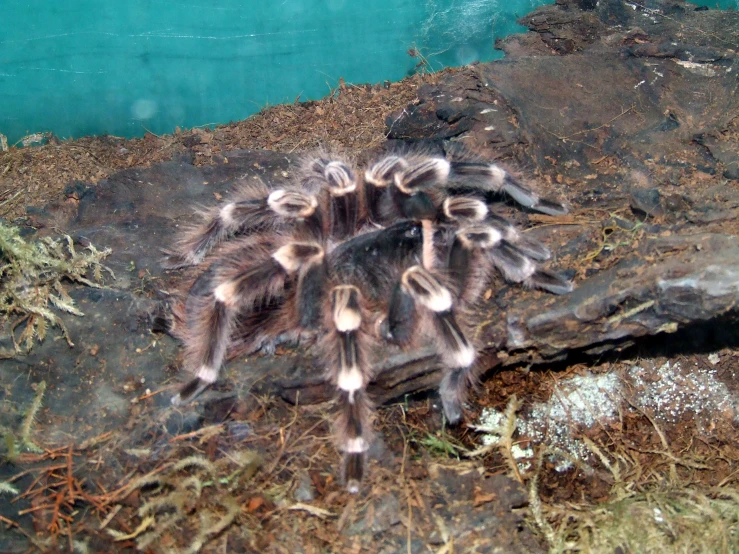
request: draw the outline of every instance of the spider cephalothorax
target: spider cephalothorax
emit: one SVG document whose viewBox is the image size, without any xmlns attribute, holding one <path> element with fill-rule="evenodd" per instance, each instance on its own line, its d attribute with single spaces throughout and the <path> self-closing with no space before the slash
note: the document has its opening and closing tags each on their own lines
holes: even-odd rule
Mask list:
<svg viewBox="0 0 739 554">
<path fill-rule="evenodd" d="M 504 193 L 528 208 L 550 214 L 567 213 L 562 203 L 543 199 L 495 164 L 472 161 L 450 161 L 441 156 L 390 154 L 367 165 L 363 173 L 342 157 L 322 155 L 306 158 L 297 178 L 288 186 L 274 189 L 262 184 L 247 186 L 229 201 L 205 214 L 204 221 L 184 234 L 169 257 L 170 266 L 198 265 L 208 257 L 207 269 L 194 281 L 184 302 L 175 308 L 175 332 L 185 343 L 185 366 L 195 377 L 172 399 L 175 404 L 191 399 L 216 380 L 226 354 L 268 348 L 278 340 L 308 332 L 316 335 L 328 378 L 337 387 L 339 410 L 337 426 L 338 448 L 344 452 L 344 475 L 349 491 L 357 492 L 371 435 L 371 404 L 364 390 L 373 377 L 373 362 L 387 342 L 409 349 L 423 339 L 433 343 L 446 369 L 439 389 L 445 415 L 451 424 L 459 423 L 477 352 L 468 332 L 475 322 L 472 309 L 497 269 L 507 280 L 559 294 L 571 291 L 571 284 L 559 275 L 538 266 L 551 256 L 548 249 L 487 209 L 492 197 Z"/>
</svg>

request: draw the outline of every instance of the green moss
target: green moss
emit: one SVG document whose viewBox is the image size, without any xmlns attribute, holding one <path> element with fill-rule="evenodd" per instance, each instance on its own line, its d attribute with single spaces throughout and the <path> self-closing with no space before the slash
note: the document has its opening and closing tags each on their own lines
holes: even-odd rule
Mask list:
<svg viewBox="0 0 739 554">
<path fill-rule="evenodd" d="M 10 462 L 14 463 L 21 451 L 29 451 L 39 453 L 44 451 L 31 440 L 31 436 L 36 416 L 41 407 L 46 389 L 46 381 L 41 381 L 37 386 L 33 402 L 25 414 L 21 427 L 17 436 L 13 430 L 6 427 L 0 426 L 0 432 L 3 435 L 6 449 L 3 457 Z"/>
<path fill-rule="evenodd" d="M 100 287 L 103 281 L 103 270 L 115 278 L 111 270 L 101 263 L 110 253 L 109 248 L 101 251 L 90 245 L 81 252 L 76 251 L 72 238 L 66 235 L 59 238 L 46 237 L 30 242 L 23 239 L 18 228 L 0 222 L 0 320 L 4 327 L 9 325 L 15 351 L 0 350 L 0 357 L 10 357 L 31 349 L 35 339 L 40 342 L 45 339 L 49 325 L 58 327 L 70 346 L 74 345 L 65 326 L 57 312 L 65 312 L 80 316 L 84 315 L 76 307 L 65 286 L 66 282 L 75 282 L 94 287 Z"/>
<path fill-rule="evenodd" d="M 689 487 L 680 487 L 653 491 L 601 504 L 589 510 L 582 510 L 559 529 L 561 540 L 553 552 L 572 552 L 595 553 L 605 552 L 664 553 L 715 553 L 728 554 L 739 551 L 739 504 L 736 491 L 729 489 L 702 492 Z"/>
<path fill-rule="evenodd" d="M 20 491 L 9 483 L 7 482 L 0 482 L 0 494 L 5 494 L 15 496 L 21 493 Z"/>
<path fill-rule="evenodd" d="M 674 468 L 675 464 L 694 469 L 708 469 L 710 460 L 697 461 L 668 454 L 673 466 L 670 477 L 659 472 L 647 471 L 623 453 L 605 452 L 588 440 L 588 445 L 612 475 L 614 480 L 608 499 L 599 503 L 571 501 L 566 506 L 543 504 L 538 493 L 538 479 L 546 449 L 539 453 L 535 475 L 529 483 L 530 510 L 536 526 L 548 541 L 550 554 L 578 553 L 587 554 L 611 553 L 615 552 L 641 554 L 731 554 L 739 552 L 739 491 L 736 487 L 734 474 L 729 475 L 719 486 L 704 486 L 689 477 L 681 477 Z"/>
<path fill-rule="evenodd" d="M 245 485 L 264 462 L 259 455 L 251 451 L 241 451 L 230 454 L 228 458 L 214 463 L 199 455 L 190 456 L 172 464 L 164 471 L 155 471 L 130 483 L 130 490 L 139 490 L 142 503 L 137 513 L 140 523 L 130 522 L 128 526 L 134 532 L 122 532 L 109 527 L 105 531 L 117 541 L 126 541 L 135 539 L 138 550 L 148 550 L 167 533 L 188 537 L 183 546 L 171 545 L 167 551 L 179 554 L 196 554 L 211 540 L 234 522 L 241 510 L 239 503 L 233 495 L 233 490 Z M 227 477 L 221 477 L 224 469 L 234 463 L 239 467 Z M 227 489 L 221 485 L 231 485 Z"/>
</svg>

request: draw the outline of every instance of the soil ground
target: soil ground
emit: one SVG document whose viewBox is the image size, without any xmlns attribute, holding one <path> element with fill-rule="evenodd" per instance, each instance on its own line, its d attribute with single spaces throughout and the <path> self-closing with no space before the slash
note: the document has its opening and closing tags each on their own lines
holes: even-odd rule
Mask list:
<svg viewBox="0 0 739 554">
<path fill-rule="evenodd" d="M 737 327 L 732 316 L 641 341 L 627 349 L 534 367 L 522 365 L 491 372 L 473 395 L 467 420 L 473 427 L 445 429 L 434 393 L 401 398 L 380 407 L 370 473 L 359 496 L 343 491 L 330 438 L 331 404 L 290 405 L 257 382 L 276 368 L 292 366 L 291 349 L 250 360 L 255 374 L 244 377 L 233 364 L 223 377 L 239 390 L 238 395 L 223 387 L 198 411 L 178 411 L 168 405 L 169 392 L 175 385 L 177 345 L 165 335 L 152 334 L 130 306 L 120 306 L 104 336 L 125 345 L 125 356 L 150 355 L 151 369 L 128 371 L 124 354 L 110 355 L 97 337 L 78 337 L 72 354 L 53 349 L 47 336 L 42 353 L 3 362 L 2 427 L 21 429 L 43 379 L 49 389 L 40 405 L 30 437 L 42 450 L 3 457 L 0 476 L 20 493 L 2 497 L 0 552 L 193 552 L 202 545 L 201 552 L 525 552 L 578 550 L 566 541 L 590 544 L 579 551 L 601 552 L 594 529 L 614 522 L 600 517 L 617 505 L 633 511 L 631 519 L 654 531 L 664 552 L 737 552 L 737 512 L 719 507 L 718 500 L 739 498 L 739 399 Z M 322 101 L 271 107 L 243 122 L 130 140 L 100 136 L 0 152 L 0 216 L 22 226 L 41 219 L 52 232 L 45 206 L 54 205 L 51 215 L 73 213 L 81 203 L 78 184 L 94 185 L 125 169 L 161 168 L 186 156 L 196 168 L 225 167 L 233 150 L 264 149 L 291 154 L 325 146 L 357 152 L 380 146 L 388 136 L 388 117 L 419 103 L 418 87 L 476 73 L 469 68 L 415 76 L 399 83 L 365 86 L 343 85 Z M 573 180 L 557 168 L 536 166 L 539 179 L 556 187 L 566 185 L 578 226 L 557 231 L 563 235 L 600 236 L 615 210 L 601 202 L 591 179 Z M 682 198 L 713 198 L 729 203 L 736 201 L 736 180 L 687 166 L 652 168 L 666 198 L 679 189 Z M 578 280 L 613 266 L 637 246 L 641 234 L 611 229 L 613 249 L 595 256 L 566 259 Z M 163 285 L 142 260 L 118 257 L 116 270 L 145 305 Z M 704 549 L 693 529 L 678 526 L 676 516 L 687 504 L 702 506 L 701 524 L 720 540 Z M 92 293 L 84 289 L 72 293 L 90 319 L 100 296 L 119 294 L 115 290 Z M 619 179 L 623 168 L 615 158 L 595 159 L 600 179 Z M 736 118 L 723 130 L 722 141 L 737 143 Z M 501 417 L 514 397 L 521 404 L 516 419 Z M 630 552 L 625 538 L 608 543 L 611 552 Z M 71 356 L 64 375 L 57 373 L 54 357 Z M 736 219 L 716 223 L 725 233 L 736 234 Z M 637 501 L 646 503 L 651 524 L 643 521 Z M 121 265 L 133 261 L 132 270 L 121 276 Z M 636 220 L 633 209 L 619 214 Z"/>
</svg>

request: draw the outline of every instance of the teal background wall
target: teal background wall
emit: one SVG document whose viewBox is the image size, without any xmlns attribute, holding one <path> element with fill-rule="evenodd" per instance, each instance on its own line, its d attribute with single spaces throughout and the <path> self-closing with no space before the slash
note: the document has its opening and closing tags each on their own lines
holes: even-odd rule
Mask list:
<svg viewBox="0 0 739 554">
<path fill-rule="evenodd" d="M 433 68 L 494 59 L 502 54 L 493 49 L 494 38 L 523 30 L 514 21 L 546 0 L 499 1 L 495 0 L 216 0 L 3 0 L 0 10 L 0 130 L 12 144 L 31 132 L 51 131 L 63 138 L 104 133 L 129 137 L 142 135 L 147 129 L 155 133 L 169 133 L 177 126 L 188 127 L 242 119 L 267 105 L 288 101 L 321 98 L 343 77 L 347 83 L 375 83 L 385 79 L 398 80 L 413 72 L 418 61 L 407 54 L 414 46 L 428 58 Z"/>
</svg>

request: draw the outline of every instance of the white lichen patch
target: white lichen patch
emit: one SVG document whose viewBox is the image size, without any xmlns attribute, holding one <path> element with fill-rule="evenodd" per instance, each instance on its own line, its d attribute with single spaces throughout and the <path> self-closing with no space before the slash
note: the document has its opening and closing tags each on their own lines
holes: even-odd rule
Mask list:
<svg viewBox="0 0 739 554">
<path fill-rule="evenodd" d="M 570 468 L 573 460 L 586 460 L 591 453 L 585 444 L 575 436 L 582 430 L 592 428 L 597 425 L 607 423 L 616 418 L 621 398 L 621 385 L 617 374 L 594 375 L 587 374 L 559 382 L 548 402 L 534 404 L 528 412 L 520 418 L 517 428 L 520 434 L 529 438 L 536 444 L 545 444 L 556 451 L 560 451 L 566 455 L 557 459 L 557 471 L 564 471 Z"/>
<path fill-rule="evenodd" d="M 519 469 L 523 474 L 531 470 L 532 466 L 531 462 L 525 460 L 532 460 L 535 453 L 532 447 L 526 447 L 524 448 L 517 444 L 514 444 L 511 449 L 511 454 L 517 462 Z"/>
<path fill-rule="evenodd" d="M 657 421 L 673 423 L 690 418 L 694 419 L 699 429 L 710 431 L 719 420 L 730 421 L 739 421 L 739 401 L 717 377 L 717 369 L 697 367 L 685 370 L 679 362 L 671 364 L 669 361 L 658 367 L 650 363 L 633 366 L 627 375 L 634 389 L 630 399 L 635 405 L 651 414 Z"/>
<path fill-rule="evenodd" d="M 503 436 L 505 432 L 504 414 L 497 410 L 490 408 L 485 408 L 482 413 L 479 422 L 479 426 L 473 427 L 478 431 L 483 433 L 481 440 L 483 446 L 498 446 L 503 440 Z M 511 455 L 516 462 L 520 471 L 524 473 L 530 470 L 532 466 L 529 460 L 533 459 L 535 453 L 532 447 L 528 446 L 525 447 L 518 444 L 513 444 L 511 448 Z"/>
<path fill-rule="evenodd" d="M 739 399 L 717 377 L 718 369 L 697 366 L 686 371 L 679 362 L 660 365 L 647 361 L 639 365 L 628 365 L 624 371 L 598 375 L 586 374 L 558 381 L 548 401 L 523 406 L 517 415 L 515 436 L 532 444 L 548 447 L 557 470 L 564 471 L 572 467 L 574 462 L 592 460 L 594 452 L 579 437 L 587 430 L 607 426 L 618 418 L 620 413 L 646 413 L 658 424 L 670 424 L 688 420 L 694 421 L 700 431 L 709 433 L 722 422 L 729 425 L 739 423 Z M 484 446 L 493 446 L 501 444 L 503 413 L 485 408 L 478 424 L 471 427 L 482 433 L 481 441 Z M 530 460 L 535 453 L 530 447 L 512 454 L 516 460 Z M 707 357 L 710 364 L 715 365 L 719 363 L 718 353 Z"/>
<path fill-rule="evenodd" d="M 480 417 L 477 429 L 484 433 L 481 437 L 481 441 L 484 446 L 489 446 L 496 445 L 500 442 L 501 438 L 499 434 L 495 432 L 500 426 L 502 421 L 503 415 L 500 411 L 490 408 L 484 408 Z"/>
<path fill-rule="evenodd" d="M 675 63 L 685 68 L 689 71 L 698 75 L 706 77 L 715 77 L 717 73 L 713 67 L 709 65 L 690 61 L 680 60 L 676 60 Z"/>
<path fill-rule="evenodd" d="M 586 459 L 590 452 L 580 439 L 573 438 L 577 430 L 593 427 L 596 423 L 611 420 L 616 416 L 620 399 L 620 385 L 618 377 L 614 374 L 577 376 L 571 379 L 560 381 L 552 397 L 545 403 L 537 403 L 519 415 L 516 428 L 519 436 L 528 438 L 535 444 L 544 444 L 564 453 L 563 460 L 557 459 L 558 469 L 563 471 L 571 467 L 571 459 Z M 483 432 L 482 443 L 486 446 L 498 444 L 501 435 L 495 432 L 502 422 L 502 413 L 487 408 L 482 415 L 477 429 Z M 520 457 L 513 453 L 515 459 L 530 459 L 533 455 L 533 449 L 521 449 Z M 526 471 L 525 464 L 520 464 L 520 470 Z"/>
<path fill-rule="evenodd" d="M 598 423 L 616 416 L 620 392 L 620 384 L 617 375 L 612 374 L 594 375 L 588 374 L 572 378 L 558 383 L 552 397 L 548 402 L 535 405 L 532 415 L 534 419 L 548 420 L 550 424 L 559 426 L 563 423 L 580 426 L 591 427 Z"/>
</svg>

